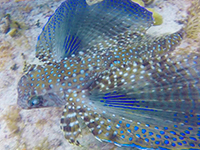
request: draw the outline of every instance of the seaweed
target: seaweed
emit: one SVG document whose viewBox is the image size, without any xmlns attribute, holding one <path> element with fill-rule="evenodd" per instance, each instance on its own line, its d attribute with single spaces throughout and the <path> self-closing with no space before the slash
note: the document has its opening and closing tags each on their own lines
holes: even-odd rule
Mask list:
<svg viewBox="0 0 200 150">
<path fill-rule="evenodd" d="M 9 68 L 14 71 L 18 69 L 20 67 L 16 64 L 15 64 Z"/>
<path fill-rule="evenodd" d="M 5 34 L 9 32 L 11 27 L 10 28 L 11 22 L 12 22 L 10 18 L 11 18 L 10 15 L 11 14 L 6 14 L 2 19 L 2 21 L 0 21 L 4 24 L 1 26 L 1 29 L 2 33 L 6 33 Z"/>
<path fill-rule="evenodd" d="M 40 26 L 40 20 L 38 19 L 35 25 L 39 28 Z"/>
<path fill-rule="evenodd" d="M 17 29 L 15 27 L 13 30 L 12 28 L 8 34 L 12 37 L 16 36 L 17 34 Z"/>
<path fill-rule="evenodd" d="M 12 37 L 13 37 L 17 36 L 22 35 L 22 31 L 23 31 L 28 28 L 23 24 L 25 23 L 20 23 L 17 21 L 12 19 L 10 14 L 6 14 L 1 20 L 2 20 L 1 23 L 2 23 L 1 28 L 2 33 L 10 35 Z"/>
</svg>

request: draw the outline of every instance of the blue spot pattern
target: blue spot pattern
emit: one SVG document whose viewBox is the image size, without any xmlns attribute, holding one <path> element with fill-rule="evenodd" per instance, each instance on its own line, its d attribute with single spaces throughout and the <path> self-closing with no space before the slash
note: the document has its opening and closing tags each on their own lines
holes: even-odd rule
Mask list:
<svg viewBox="0 0 200 150">
<path fill-rule="evenodd" d="M 83 123 L 87 126 L 93 135 L 100 141 L 112 143 L 118 146 L 131 147 L 136 147 L 142 149 L 150 148 L 163 150 L 174 149 L 200 149 L 199 138 L 200 140 L 200 84 L 199 80 L 200 76 L 200 52 L 193 52 L 182 54 L 173 55 L 174 50 L 184 37 L 184 29 L 171 34 L 158 37 L 152 35 L 148 35 L 145 31 L 153 25 L 152 13 L 137 4 L 127 0 L 105 0 L 101 2 L 90 6 L 83 0 L 69 0 L 62 3 L 55 12 L 49 19 L 38 38 L 36 49 L 36 57 L 43 61 L 44 65 L 30 65 L 27 72 L 22 76 L 18 84 L 18 105 L 25 109 L 48 107 L 60 107 L 65 105 L 60 122 L 60 126 L 66 139 L 71 143 L 76 145 L 80 145 L 77 139 L 81 132 L 78 118 L 81 118 Z"/>
</svg>

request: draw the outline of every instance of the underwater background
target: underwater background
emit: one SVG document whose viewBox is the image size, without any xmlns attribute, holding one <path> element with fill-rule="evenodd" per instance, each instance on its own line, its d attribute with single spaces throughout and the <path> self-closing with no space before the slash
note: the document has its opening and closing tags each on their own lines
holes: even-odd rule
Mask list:
<svg viewBox="0 0 200 150">
<path fill-rule="evenodd" d="M 83 147 L 79 147 L 69 144 L 64 137 L 60 128 L 60 118 L 64 108 L 48 108 L 24 110 L 17 105 L 17 85 L 23 74 L 24 65 L 28 64 L 40 63 L 35 57 L 35 51 L 37 39 L 48 19 L 63 1 L 63 0 L 1 0 L 0 1 L 0 76 L 0 150 L 74 150 L 78 149 L 83 150 L 88 150 L 129 149 L 138 149 L 136 148 L 120 148 L 108 143 L 102 143 L 95 139 L 93 135 L 88 131 L 83 129 L 82 137 L 78 137 L 79 141 Z M 191 24 L 186 30 L 187 34 L 187 38 L 184 39 L 174 52 L 178 54 L 196 50 L 200 48 L 200 24 L 200 20 L 199 16 L 200 8 L 200 0 L 155 0 L 154 2 L 144 7 L 152 8 L 160 15 L 162 16 L 162 23 L 154 26 L 147 31 L 153 35 L 157 35 L 173 33 L 181 29 L 187 21 Z M 91 0 L 87 3 L 91 5 L 97 2 L 94 0 Z"/>
</svg>

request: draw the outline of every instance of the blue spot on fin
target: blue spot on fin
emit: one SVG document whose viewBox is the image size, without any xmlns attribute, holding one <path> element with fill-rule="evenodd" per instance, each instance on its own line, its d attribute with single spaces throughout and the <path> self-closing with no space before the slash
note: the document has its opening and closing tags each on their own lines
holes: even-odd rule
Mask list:
<svg viewBox="0 0 200 150">
<path fill-rule="evenodd" d="M 133 130 L 137 131 L 139 126 L 140 130 L 140 134 L 136 136 L 146 135 L 144 136 L 151 135 L 149 136 L 155 135 L 155 141 L 159 141 L 154 144 L 159 143 L 164 143 L 162 135 L 167 135 L 171 138 L 170 142 L 174 142 L 172 140 L 173 137 L 173 140 L 177 138 L 181 139 L 182 138 L 189 143 L 190 142 L 197 147 L 199 147 L 196 139 L 199 138 L 199 127 L 195 125 L 185 124 L 186 125 L 181 124 L 182 121 L 179 122 L 174 120 L 175 121 L 170 121 L 164 117 L 161 113 L 158 116 L 152 115 L 149 113 L 143 113 L 145 112 L 140 113 L 140 109 L 138 109 L 133 113 L 129 113 L 131 112 L 127 110 L 129 106 L 131 107 L 130 103 L 135 101 L 133 99 L 132 102 L 130 96 L 128 96 L 124 94 L 120 94 L 115 91 L 116 92 L 113 92 L 107 93 L 103 96 L 96 95 L 96 97 L 92 96 L 90 96 L 90 100 L 92 100 L 94 105 L 98 106 L 99 110 L 103 110 L 106 111 L 105 116 L 111 118 L 111 122 L 118 122 L 116 118 L 122 117 L 128 119 L 139 122 L 139 124 L 145 124 L 146 127 L 138 125 L 134 127 L 135 126 L 131 123 L 127 126 L 119 126 L 118 132 L 122 130 L 123 130 L 128 133 L 123 135 L 127 135 L 129 134 L 127 128 L 131 131 Z M 143 148 L 138 145 L 133 141 L 133 143 L 132 144 L 128 144 L 118 142 L 115 144 L 122 146 L 134 147 Z M 161 144 L 160 144 L 159 149 L 166 150 L 167 150 L 164 145 L 163 148 Z M 117 117 L 112 120 L 111 114 L 115 114 Z M 193 120 L 200 120 L 200 116 L 196 116 Z M 165 144 L 169 144 L 169 140 L 166 140 Z M 189 127 L 190 131 L 189 133 L 188 131 L 188 127 Z M 185 133 L 182 137 L 181 133 Z M 104 102 L 104 105 L 99 104 Z M 192 126 L 194 128 L 191 128 L 188 126 Z M 116 130 L 115 125 L 113 128 Z M 135 100 L 136 104 L 138 104 L 137 100 L 136 102 Z M 97 102 L 99 99 L 100 103 Z M 121 122 L 125 122 L 125 120 L 122 120 L 123 121 Z M 105 140 L 104 140 L 106 142 L 110 142 Z M 173 119 L 173 116 L 168 117 L 172 117 Z M 133 133 L 134 135 L 134 132 L 130 132 Z M 148 132 L 145 131 L 148 130 Z M 168 139 L 167 136 L 166 139 Z M 192 119 L 194 118 L 189 118 Z M 120 119 L 119 122 L 120 124 Z M 149 137 L 147 138 L 150 139 Z"/>
<path fill-rule="evenodd" d="M 187 136 L 187 141 L 191 141 L 191 144 L 196 143 L 195 139 L 198 139 L 200 135 L 199 133 L 200 117 L 200 104 L 199 100 L 200 96 L 200 85 L 199 81 L 200 75 L 200 57 L 199 53 L 188 53 L 174 56 L 169 54 L 167 56 L 164 50 L 159 54 L 152 57 L 143 58 L 142 64 L 134 58 L 133 60 L 135 64 L 126 64 L 124 63 L 122 68 L 120 64 L 116 65 L 118 70 L 110 68 L 97 79 L 98 83 L 103 83 L 104 86 L 96 85 L 92 85 L 90 99 L 92 102 L 102 110 L 106 111 L 106 114 L 112 114 L 132 120 L 136 120 L 142 123 L 148 124 L 151 126 L 156 126 L 162 129 L 169 128 L 167 132 L 174 137 L 178 136 L 180 139 Z M 117 74 L 117 78 L 113 79 L 114 73 Z M 168 46 L 167 50 L 171 51 L 169 45 Z M 135 73 L 131 71 L 136 68 Z M 129 72 L 125 69 L 129 67 Z M 112 82 L 108 83 L 108 78 Z M 124 74 L 128 72 L 128 76 Z M 156 48 L 155 52 L 159 50 Z"/>
<path fill-rule="evenodd" d="M 47 61 L 59 61 L 65 57 L 69 57 L 71 54 L 75 54 L 79 51 L 84 51 L 94 45 L 99 43 L 107 38 L 108 39 L 112 40 L 114 36 L 123 33 L 131 28 L 131 31 L 140 32 L 144 32 L 152 25 L 153 21 L 152 17 L 152 13 L 137 4 L 132 2 L 128 0 L 104 0 L 104 1 L 90 6 L 86 4 L 85 0 L 69 0 L 62 3 L 57 9 L 54 14 L 50 17 L 48 21 L 44 27 L 42 32 L 38 38 L 36 49 L 36 57 L 45 62 Z M 71 49 L 72 44 L 75 48 Z M 72 38 L 75 40 L 68 40 Z M 66 42 L 73 42 L 67 44 Z"/>
<path fill-rule="evenodd" d="M 174 122 L 175 124 L 182 123 L 192 126 L 200 125 L 200 116 L 198 115 L 200 112 L 200 104 L 199 100 L 200 96 L 200 84 L 199 80 L 200 76 L 200 57 L 199 53 L 194 53 L 178 55 L 175 56 L 170 54 L 178 43 L 182 39 L 183 31 L 181 30 L 176 33 L 157 39 L 151 42 L 145 46 L 144 44 L 141 48 L 136 46 L 136 52 L 138 49 L 138 53 L 134 53 L 133 57 L 128 64 L 123 58 L 122 54 L 118 59 L 120 63 L 102 73 L 101 76 L 97 78 L 98 83 L 104 83 L 103 87 L 93 84 L 92 87 L 91 96 L 97 104 L 105 107 L 109 109 L 111 108 L 116 112 L 120 110 L 131 113 L 144 115 Z M 108 78 L 111 81 L 108 85 Z M 142 58 L 142 62 L 137 58 Z M 129 71 L 125 70 L 129 67 Z M 117 78 L 113 77 L 117 74 Z M 119 55 L 117 53 L 114 57 Z M 116 66 L 118 70 L 115 69 Z"/>
</svg>

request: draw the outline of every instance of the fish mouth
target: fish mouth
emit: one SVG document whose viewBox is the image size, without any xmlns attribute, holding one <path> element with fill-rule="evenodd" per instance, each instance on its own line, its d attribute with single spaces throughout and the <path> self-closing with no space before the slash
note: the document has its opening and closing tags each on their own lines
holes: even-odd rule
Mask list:
<svg viewBox="0 0 200 150">
<path fill-rule="evenodd" d="M 29 86 L 28 77 L 27 75 L 23 75 L 20 80 L 19 80 L 17 89 L 18 93 L 18 97 L 17 102 L 18 106 L 23 109 L 28 109 L 29 106 L 26 104 L 28 103 L 26 103 L 30 96 L 30 93 L 31 87 Z"/>
<path fill-rule="evenodd" d="M 38 96 L 36 95 L 31 95 L 30 93 L 28 94 L 22 95 L 18 95 L 18 97 L 17 104 L 18 104 L 20 108 L 25 109 L 43 108 L 48 107 L 63 107 L 61 106 L 65 105 L 66 101 L 62 99 L 55 93 L 47 93 L 43 95 Z"/>
<path fill-rule="evenodd" d="M 65 105 L 66 102 L 65 99 L 61 99 L 57 94 L 58 93 L 47 93 L 43 95 L 38 97 L 39 101 L 40 100 L 39 105 L 40 109 L 42 107 L 60 107 L 64 105 Z M 36 106 L 37 108 L 39 107 L 37 106 Z"/>
<path fill-rule="evenodd" d="M 47 90 L 41 91 L 35 88 L 35 87 L 31 85 L 30 79 L 28 75 L 23 75 L 18 83 L 18 89 L 17 87 L 18 92 L 18 96 L 17 103 L 20 108 L 25 109 L 41 108 L 46 107 L 60 107 L 64 105 L 65 105 L 66 101 L 64 97 L 60 97 L 58 92 L 46 91 Z"/>
<path fill-rule="evenodd" d="M 20 108 L 25 109 L 30 109 L 28 103 L 27 105 L 28 97 L 30 96 L 26 95 L 22 95 L 24 96 L 18 94 L 18 96 L 17 103 Z"/>
</svg>

